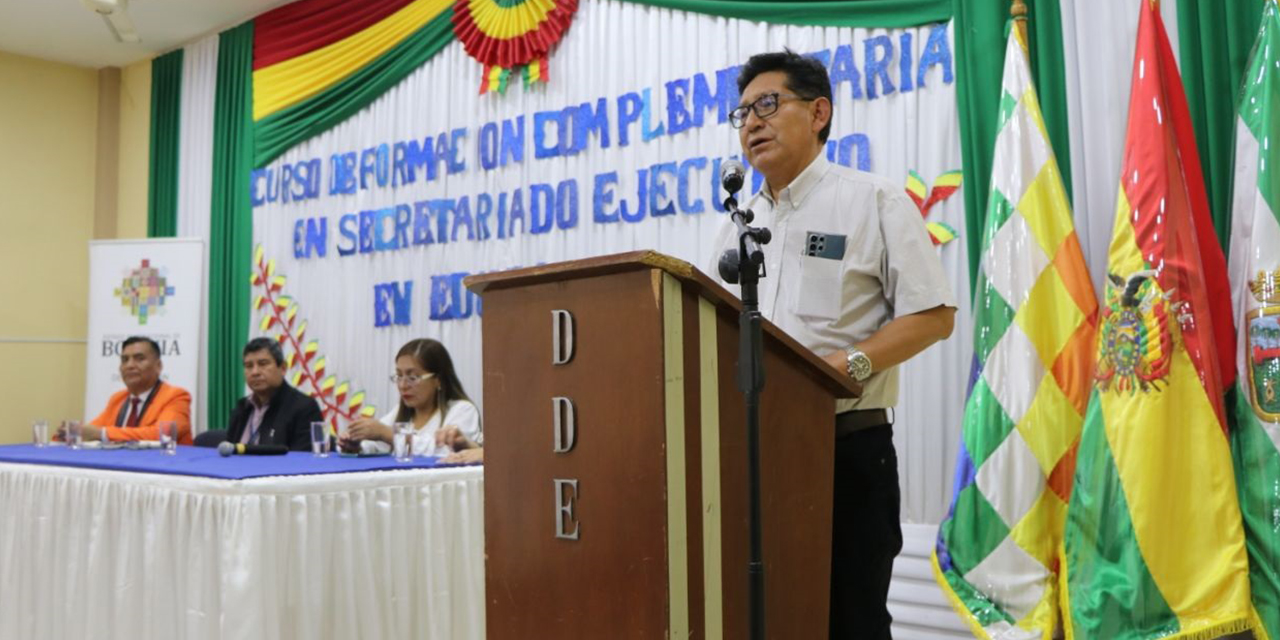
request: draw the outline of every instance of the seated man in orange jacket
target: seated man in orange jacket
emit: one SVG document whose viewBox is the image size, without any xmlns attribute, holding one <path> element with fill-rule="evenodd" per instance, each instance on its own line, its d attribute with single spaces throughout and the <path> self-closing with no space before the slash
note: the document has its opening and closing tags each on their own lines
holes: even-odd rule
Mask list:
<svg viewBox="0 0 1280 640">
<path fill-rule="evenodd" d="M 121 350 L 120 375 L 127 388 L 112 395 L 105 409 L 88 424 L 84 425 L 82 433 L 85 441 L 99 440 L 103 429 L 112 441 L 159 440 L 158 423 L 168 421 L 176 422 L 179 434 L 178 443 L 192 444 L 190 416 L 191 397 L 188 391 L 159 380 L 163 366 L 159 345 L 151 338 L 135 336 L 124 340 Z"/>
</svg>

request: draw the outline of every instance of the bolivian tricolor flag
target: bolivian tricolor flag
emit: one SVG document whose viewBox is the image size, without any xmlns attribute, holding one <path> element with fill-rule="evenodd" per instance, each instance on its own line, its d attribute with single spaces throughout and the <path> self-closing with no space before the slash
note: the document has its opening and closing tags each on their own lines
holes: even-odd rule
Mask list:
<svg viewBox="0 0 1280 640">
<path fill-rule="evenodd" d="M 1239 102 L 1236 132 L 1236 153 L 1231 248 L 1231 277 L 1237 313 L 1239 385 L 1234 406 L 1236 425 L 1231 437 L 1250 562 L 1251 590 L 1262 624 L 1258 638 L 1280 639 L 1280 512 L 1280 4 L 1267 2 L 1252 58 L 1245 70 L 1245 86 Z"/>
<path fill-rule="evenodd" d="M 452 0 L 304 0 L 291 3 L 266 13 L 256 19 L 254 25 L 253 95 L 253 120 L 259 121 L 308 101 L 342 100 L 344 81 L 395 62 L 401 50 L 422 45 L 422 39 L 434 37 L 442 25 L 449 33 Z"/>
<path fill-rule="evenodd" d="M 1155 2 L 1143 0 L 1132 77 L 1126 141 L 1099 337 L 1094 384 L 1078 450 L 1076 475 L 1065 527 L 1067 637 L 1085 639 L 1208 639 L 1253 628 L 1247 558 L 1226 429 L 1223 380 L 1231 375 L 1231 321 L 1224 259 L 1211 227 L 1193 131 L 1173 54 Z"/>
</svg>

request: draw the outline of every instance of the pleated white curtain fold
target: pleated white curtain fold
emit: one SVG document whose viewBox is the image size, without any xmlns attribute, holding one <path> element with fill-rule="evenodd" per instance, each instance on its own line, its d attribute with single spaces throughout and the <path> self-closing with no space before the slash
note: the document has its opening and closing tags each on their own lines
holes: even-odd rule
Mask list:
<svg viewBox="0 0 1280 640">
<path fill-rule="evenodd" d="M 215 34 L 184 47 L 179 131 L 177 221 L 177 236 L 199 238 L 205 242 L 205 277 L 202 294 L 204 300 L 208 301 L 208 282 L 214 114 L 219 37 Z M 200 388 L 189 390 L 194 394 L 193 423 L 198 432 L 211 428 L 223 428 L 224 425 L 206 425 L 207 371 L 207 317 L 201 323 L 200 340 L 202 359 L 200 363 Z"/>
<path fill-rule="evenodd" d="M 1082 2 L 1062 2 L 1061 7 L 1067 94 L 1075 223 L 1096 293 L 1104 291 L 1104 280 L 1120 181 L 1119 173 L 1124 149 L 1130 86 L 1140 3 L 1091 0 Z M 1161 2 L 1161 12 L 1175 55 L 1179 55 L 1176 1 Z"/>
</svg>

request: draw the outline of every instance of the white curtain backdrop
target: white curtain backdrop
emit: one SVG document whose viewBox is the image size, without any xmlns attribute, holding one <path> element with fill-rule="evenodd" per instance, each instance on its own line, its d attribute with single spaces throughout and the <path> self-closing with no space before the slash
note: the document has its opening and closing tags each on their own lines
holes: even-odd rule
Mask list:
<svg viewBox="0 0 1280 640">
<path fill-rule="evenodd" d="M 551 61 L 551 83 L 529 91 L 514 85 L 505 96 L 475 96 L 480 67 L 455 43 L 367 109 L 339 127 L 293 149 L 271 167 L 319 157 L 328 167 L 328 154 L 435 135 L 457 127 L 468 127 L 466 172 L 397 189 L 374 189 L 287 205 L 271 204 L 255 209 L 255 236 L 290 278 L 289 287 L 329 363 L 329 369 L 369 393 L 370 401 L 384 409 L 394 400 L 394 390 L 383 381 L 397 346 L 420 334 L 443 340 L 452 349 L 465 385 L 479 396 L 478 321 L 427 321 L 430 275 L 494 270 L 642 247 L 659 249 L 706 267 L 706 239 L 721 219 L 708 213 L 605 225 L 592 224 L 592 175 L 609 168 L 619 172 L 614 203 L 625 198 L 635 207 L 636 169 L 656 162 L 732 155 L 740 151 L 728 127 L 711 125 L 644 143 L 634 126 L 628 147 L 620 147 L 613 111 L 610 149 L 594 144 L 575 157 L 533 160 L 532 113 L 607 98 L 612 110 L 618 95 L 650 89 L 654 127 L 665 118 L 665 81 L 728 67 L 754 52 L 788 46 L 803 53 L 850 44 L 860 72 L 863 68 L 865 38 L 888 33 L 897 48 L 899 31 L 774 26 L 657 9 L 620 2 L 587 0 Z M 1122 150 L 1138 4 L 1091 0 L 1063 4 L 1062 13 L 1076 226 L 1097 291 L 1102 290 Z M 477 193 L 500 194 L 522 186 L 527 224 L 529 183 L 556 183 L 569 177 L 578 180 L 578 226 L 567 232 L 446 244 L 338 258 L 332 246 L 326 259 L 292 260 L 292 222 L 303 217 L 329 217 L 331 244 L 341 214 L 440 197 L 469 196 L 473 216 Z M 939 251 L 962 308 L 954 336 L 905 365 L 895 438 L 900 451 L 904 521 L 935 523 L 946 513 L 971 351 L 971 324 L 963 238 Z M 941 172 L 960 167 L 953 86 L 941 82 L 938 68 L 927 74 L 928 89 L 852 101 L 843 91 L 837 97 L 833 140 L 854 132 L 870 137 L 872 171 L 899 181 L 913 167 L 930 181 Z M 216 79 L 216 35 L 188 46 L 184 65 L 178 235 L 207 238 L 213 89 Z M 478 168 L 475 146 L 481 124 L 525 115 L 525 162 L 487 171 Z M 414 281 L 413 325 L 372 329 L 372 283 Z M 931 217 L 964 231 L 961 195 L 936 207 Z M 694 197 L 701 197 L 710 211 L 710 164 L 699 172 Z M 1176 3 L 1164 2 L 1162 13 L 1177 54 Z M 916 64 L 929 30 L 911 29 Z M 895 85 L 902 81 L 896 59 L 887 68 Z"/>
<path fill-rule="evenodd" d="M 180 133 L 178 179 L 177 230 L 179 236 L 208 238 L 210 227 L 214 114 L 219 36 L 215 33 L 184 47 L 181 92 Z"/>
<path fill-rule="evenodd" d="M 1101 296 L 1116 205 L 1127 118 L 1132 70 L 1140 3 L 1087 0 L 1080 2 L 1064 2 L 1061 7 L 1069 123 L 1075 224 L 1096 291 Z M 1161 2 L 1161 13 L 1175 56 L 1179 55 L 1176 2 Z"/>
<path fill-rule="evenodd" d="M 205 242 L 204 274 L 209 271 L 213 136 L 219 36 L 214 34 L 184 47 L 181 93 L 177 216 L 177 237 L 198 238 Z M 208 321 L 201 321 L 200 337 L 199 389 L 188 389 L 193 395 L 193 427 L 197 433 L 206 430 L 207 366 L 206 353 Z M 203 299 L 208 301 L 208 279 L 207 274 L 203 284 Z"/>
<path fill-rule="evenodd" d="M 851 45 L 862 97 L 851 100 L 849 82 L 838 85 L 831 141 L 863 133 L 870 144 L 870 170 L 902 184 L 911 168 L 928 180 L 961 167 L 954 83 L 944 83 L 942 65 L 929 68 L 924 87 L 886 94 L 878 82 L 878 99 L 867 100 L 864 58 L 868 39 L 886 35 L 894 50 L 886 70 L 895 87 L 901 87 L 900 43 L 910 33 L 912 60 L 918 65 L 933 27 L 892 31 L 768 25 L 607 1 L 583 2 L 574 23 L 550 60 L 550 83 L 529 90 L 513 85 L 505 95 L 476 95 L 481 68 L 455 42 L 364 111 L 334 129 L 296 147 L 269 167 L 274 171 L 319 157 L 324 165 L 326 195 L 331 174 L 330 156 L 466 127 L 465 171 L 395 188 L 374 187 L 349 194 L 259 205 L 254 212 L 254 237 L 288 280 L 282 293 L 292 297 L 327 362 L 326 370 L 348 380 L 382 411 L 397 400 L 389 376 L 395 351 L 405 342 L 420 335 L 439 339 L 449 348 L 466 389 L 474 397 L 481 396 L 480 320 L 429 320 L 432 275 L 484 272 L 644 248 L 656 249 L 707 268 L 712 237 L 725 218 L 711 209 L 714 159 L 740 154 L 735 131 L 707 111 L 708 125 L 645 142 L 634 125 L 628 147 L 619 145 L 616 98 L 629 92 L 650 93 L 653 128 L 667 118 L 666 82 L 703 73 L 715 89 L 715 71 L 740 63 L 754 53 L 788 47 L 802 54 Z M 897 430 L 903 463 L 905 519 L 937 522 L 945 511 L 971 350 L 965 246 L 959 240 L 938 249 L 958 300 L 963 301 L 955 336 L 913 361 L 904 371 Z M 525 198 L 525 225 L 512 238 L 498 239 L 495 214 L 489 222 L 494 238 L 440 243 L 393 251 L 337 256 L 336 247 L 352 244 L 337 233 L 341 215 L 437 198 L 468 196 L 473 217 L 478 193 L 507 194 L 520 187 Z M 689 199 L 703 198 L 706 211 L 608 224 L 593 222 L 594 175 L 617 170 L 613 207 L 624 198 L 635 209 L 638 170 L 697 157 L 708 158 L 690 185 Z M 577 156 L 534 159 L 533 113 L 596 101 L 605 97 L 611 118 L 610 147 L 602 149 L 597 137 Z M 528 233 L 529 184 L 578 180 L 578 225 L 536 236 Z M 481 125 L 525 116 L 525 161 L 483 171 L 476 148 Z M 375 328 L 373 284 L 413 280 L 412 319 L 410 325 Z M 326 257 L 294 258 L 296 222 L 327 217 L 329 237 Z M 957 194 L 929 215 L 963 231 L 962 196 Z M 679 201 L 674 179 L 668 187 L 669 200 Z M 548 142 L 556 141 L 555 126 L 549 126 Z M 255 314 L 250 324 L 255 333 L 261 316 Z M 945 25 L 948 48 L 955 40 Z M 625 339 L 627 327 L 618 327 L 619 339 Z"/>
</svg>

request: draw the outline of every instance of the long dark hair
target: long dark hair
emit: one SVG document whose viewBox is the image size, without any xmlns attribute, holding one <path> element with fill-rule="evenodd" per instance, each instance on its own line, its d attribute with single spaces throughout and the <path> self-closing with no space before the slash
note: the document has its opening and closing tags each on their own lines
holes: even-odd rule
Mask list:
<svg viewBox="0 0 1280 640">
<path fill-rule="evenodd" d="M 447 406 L 455 400 L 469 400 L 456 374 L 452 360 L 447 349 L 438 341 L 427 338 L 419 338 L 406 343 L 397 353 L 395 358 L 397 362 L 402 356 L 410 356 L 427 372 L 434 374 L 440 385 L 437 400 L 437 406 L 443 418 Z M 396 419 L 398 423 L 412 420 L 414 413 L 413 407 L 408 407 L 401 399 Z"/>
</svg>

